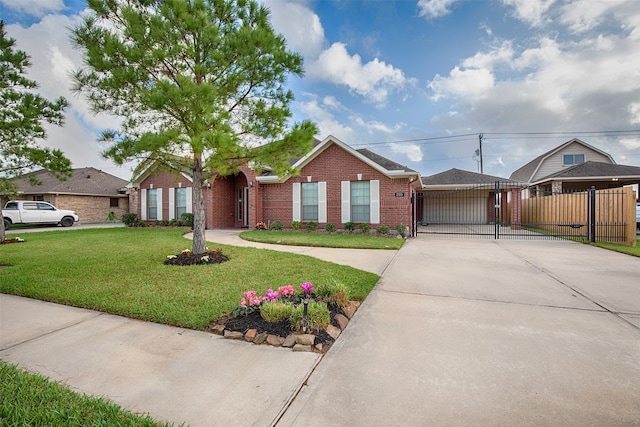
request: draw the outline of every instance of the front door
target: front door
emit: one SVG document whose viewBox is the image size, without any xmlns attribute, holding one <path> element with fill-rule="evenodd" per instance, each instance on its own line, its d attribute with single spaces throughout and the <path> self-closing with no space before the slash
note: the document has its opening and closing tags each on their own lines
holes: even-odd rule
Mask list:
<svg viewBox="0 0 640 427">
<path fill-rule="evenodd" d="M 238 220 L 242 225 L 242 227 L 248 227 L 248 195 L 249 187 L 238 188 L 237 193 L 238 219 Z"/>
</svg>

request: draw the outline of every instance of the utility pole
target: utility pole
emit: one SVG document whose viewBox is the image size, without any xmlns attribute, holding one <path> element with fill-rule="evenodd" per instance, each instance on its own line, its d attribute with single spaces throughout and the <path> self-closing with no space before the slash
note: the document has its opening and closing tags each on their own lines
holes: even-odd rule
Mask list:
<svg viewBox="0 0 640 427">
<path fill-rule="evenodd" d="M 478 135 L 479 139 L 479 148 L 480 166 L 480 173 L 483 174 L 483 156 L 482 147 L 483 135 L 482 133 Z"/>
</svg>

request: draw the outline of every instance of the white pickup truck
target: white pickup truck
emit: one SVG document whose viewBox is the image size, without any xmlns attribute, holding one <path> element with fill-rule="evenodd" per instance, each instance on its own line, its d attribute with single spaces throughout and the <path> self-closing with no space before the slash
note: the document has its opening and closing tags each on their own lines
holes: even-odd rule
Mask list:
<svg viewBox="0 0 640 427">
<path fill-rule="evenodd" d="M 22 201 L 18 200 L 7 202 L 2 210 L 2 214 L 5 230 L 10 228 L 14 224 L 59 224 L 65 227 L 71 226 L 80 219 L 74 211 L 58 209 L 49 203 L 38 201 Z"/>
</svg>

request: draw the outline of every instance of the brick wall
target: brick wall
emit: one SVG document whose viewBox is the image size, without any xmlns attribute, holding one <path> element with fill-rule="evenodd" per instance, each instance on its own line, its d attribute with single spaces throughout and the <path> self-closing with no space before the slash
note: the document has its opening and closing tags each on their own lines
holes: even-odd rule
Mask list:
<svg viewBox="0 0 640 427">
<path fill-rule="evenodd" d="M 236 176 L 218 177 L 211 181 L 211 185 L 204 188 L 205 223 L 206 229 L 238 228 L 243 226 L 243 221 L 239 219 L 238 212 L 237 193 L 240 188 L 249 187 L 249 201 L 248 224 L 256 225 L 256 210 L 255 173 L 244 166 Z M 157 189 L 162 187 L 162 203 L 163 209 L 162 218 L 166 220 L 169 216 L 169 194 L 168 189 L 181 187 L 186 188 L 192 187 L 192 183 L 182 175 L 163 171 L 156 171 L 142 181 L 139 189 L 132 189 L 131 198 L 135 200 L 131 209 L 141 218 L 141 205 L 139 201 L 140 194 L 139 190 L 152 188 Z M 250 181 L 255 187 L 249 186 Z"/>
<path fill-rule="evenodd" d="M 137 198 L 138 202 L 134 209 L 132 206 L 132 211 L 138 215 L 138 218 L 141 218 L 141 203 L 139 203 L 139 198 L 142 196 L 139 190 L 145 190 L 162 188 L 162 218 L 165 220 L 169 218 L 169 188 L 176 188 L 180 187 L 184 188 L 188 188 L 192 187 L 192 183 L 181 174 L 169 172 L 170 171 L 159 170 L 150 175 L 142 181 L 138 190 L 139 193 Z"/>
<path fill-rule="evenodd" d="M 393 229 L 396 225 L 402 223 L 409 226 L 411 219 L 411 186 L 407 178 L 391 179 L 355 157 L 337 145 L 332 144 L 302 169 L 300 175 L 291 178 L 281 184 L 261 184 L 260 188 L 262 204 L 262 218 L 258 219 L 266 222 L 281 221 L 285 227 L 289 226 L 293 217 L 292 185 L 297 182 L 301 183 L 308 182 L 308 177 L 311 176 L 311 182 L 327 182 L 327 221 L 341 228 L 341 181 L 357 181 L 360 173 L 362 180 L 380 180 L 380 225 L 386 225 Z M 405 193 L 400 197 L 396 197 L 395 193 Z M 325 225 L 319 224 L 320 228 Z"/>
</svg>

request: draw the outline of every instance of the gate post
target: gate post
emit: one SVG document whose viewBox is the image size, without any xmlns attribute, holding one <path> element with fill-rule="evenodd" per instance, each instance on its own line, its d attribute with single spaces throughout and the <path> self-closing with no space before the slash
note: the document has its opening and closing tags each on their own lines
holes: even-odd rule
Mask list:
<svg viewBox="0 0 640 427">
<path fill-rule="evenodd" d="M 592 244 L 596 242 L 596 190 L 593 185 L 589 191 L 588 189 L 588 220 L 589 240 Z"/>
<path fill-rule="evenodd" d="M 511 191 L 512 204 L 511 207 L 511 230 L 520 230 L 522 222 L 522 188 L 512 188 Z"/>
<path fill-rule="evenodd" d="M 494 212 L 494 216 L 495 220 L 494 225 L 494 238 L 499 240 L 499 230 L 501 218 L 500 211 L 500 182 L 495 180 L 495 185 Z"/>
</svg>

